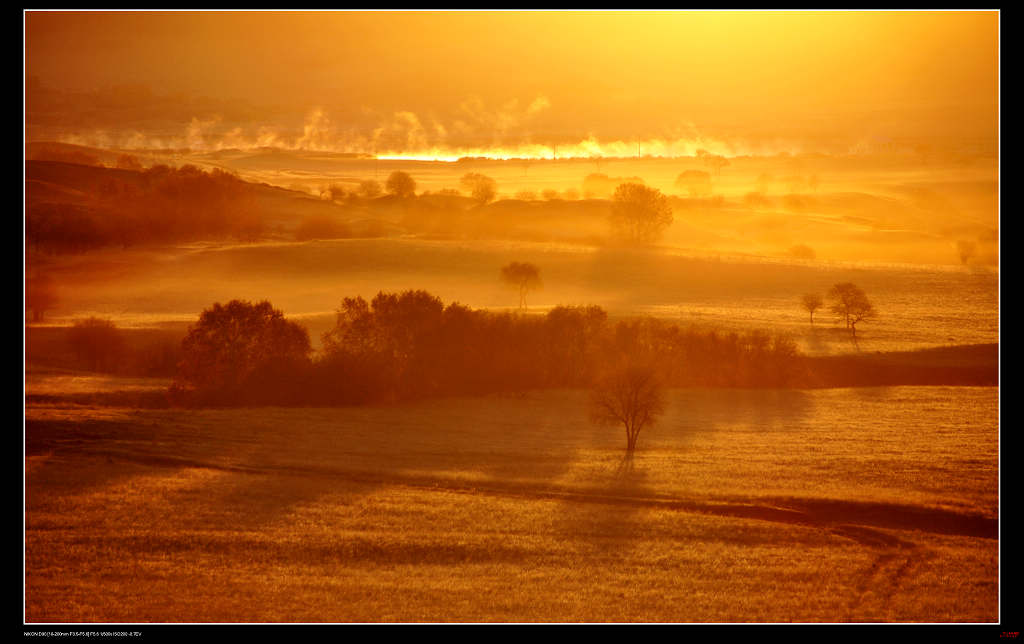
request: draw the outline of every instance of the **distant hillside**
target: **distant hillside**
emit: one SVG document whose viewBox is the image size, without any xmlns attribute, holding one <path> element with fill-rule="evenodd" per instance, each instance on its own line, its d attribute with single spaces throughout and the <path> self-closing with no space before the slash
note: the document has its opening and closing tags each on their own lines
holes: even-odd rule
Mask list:
<svg viewBox="0 0 1024 644">
<path fill-rule="evenodd" d="M 188 165 L 176 169 L 158 165 L 147 169 L 126 169 L 67 162 L 29 159 L 25 164 L 26 188 L 26 240 L 31 250 L 55 253 L 82 252 L 101 247 L 233 238 L 244 241 L 278 237 L 290 239 L 295 229 L 311 218 L 325 218 L 342 223 L 368 220 L 368 214 L 335 203 L 314 198 L 307 194 L 268 185 L 246 182 L 234 175 L 220 170 L 205 171 Z M 350 234 L 359 234 L 359 223 L 345 228 Z"/>
<path fill-rule="evenodd" d="M 204 170 L 188 164 L 179 168 L 157 165 L 144 169 L 115 168 L 63 161 L 29 159 L 26 163 L 26 209 L 27 241 L 33 250 L 58 253 L 81 252 L 100 247 L 234 238 L 245 242 L 266 239 L 302 240 L 361 237 L 385 237 L 408 234 L 430 237 L 569 241 L 589 243 L 601 242 L 607 232 L 611 201 L 600 199 L 569 200 L 506 199 L 483 205 L 463 195 L 426 193 L 409 199 L 390 195 L 363 197 L 348 191 L 335 200 L 314 198 L 307 193 L 266 184 L 248 182 L 220 169 Z"/>
</svg>

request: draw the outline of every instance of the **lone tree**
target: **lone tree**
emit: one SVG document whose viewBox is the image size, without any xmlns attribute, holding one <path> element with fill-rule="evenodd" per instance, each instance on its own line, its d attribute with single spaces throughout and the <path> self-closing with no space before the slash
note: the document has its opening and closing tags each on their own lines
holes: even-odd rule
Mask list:
<svg viewBox="0 0 1024 644">
<path fill-rule="evenodd" d="M 963 265 L 967 265 L 975 256 L 977 252 L 977 246 L 975 242 L 967 240 L 959 240 L 956 244 L 957 252 L 961 262 Z"/>
<path fill-rule="evenodd" d="M 390 174 L 385 184 L 385 188 L 388 193 L 403 198 L 411 197 L 415 195 L 416 183 L 414 179 L 407 173 L 400 171 L 395 171 Z"/>
<path fill-rule="evenodd" d="M 852 283 L 836 283 L 829 291 L 827 296 L 831 303 L 831 311 L 845 320 L 846 326 L 850 331 L 856 340 L 856 323 L 876 317 L 877 313 L 873 306 L 868 299 L 864 291 Z"/>
<path fill-rule="evenodd" d="M 531 290 L 537 290 L 543 287 L 538 267 L 534 264 L 522 262 L 512 262 L 501 269 L 500 276 L 502 281 L 519 289 L 520 295 L 520 309 L 526 309 L 526 293 Z"/>
<path fill-rule="evenodd" d="M 486 204 L 495 199 L 497 195 L 497 184 L 494 179 L 483 174 L 470 172 L 466 174 L 461 178 L 460 183 L 465 190 L 468 191 L 473 199 L 481 204 Z"/>
<path fill-rule="evenodd" d="M 823 306 L 823 301 L 821 296 L 815 293 L 809 293 L 802 296 L 801 301 L 802 307 L 810 313 L 810 323 L 813 324 L 813 318 L 815 311 Z"/>
<path fill-rule="evenodd" d="M 282 312 L 266 301 L 255 304 L 245 301 L 233 300 L 224 305 L 217 303 L 202 312 L 197 324 L 191 327 L 182 344 L 182 359 L 172 391 L 173 395 L 197 397 L 200 401 L 218 404 L 230 404 L 252 400 L 264 402 L 284 396 L 289 387 L 297 386 L 296 369 L 307 365 L 312 350 L 308 333 L 301 325 L 286 320 Z"/>
<path fill-rule="evenodd" d="M 627 454 L 632 454 L 635 449 L 639 433 L 643 428 L 654 424 L 659 416 L 663 413 L 666 406 L 664 392 L 655 368 L 649 365 L 635 364 L 628 364 L 598 379 L 591 392 L 590 407 L 590 418 L 595 424 L 613 426 L 621 424 L 625 429 L 627 441 Z"/>
<path fill-rule="evenodd" d="M 612 198 L 611 224 L 614 232 L 634 243 L 649 243 L 657 240 L 674 220 L 669 199 L 658 190 L 634 183 L 626 183 L 618 186 Z"/>
</svg>

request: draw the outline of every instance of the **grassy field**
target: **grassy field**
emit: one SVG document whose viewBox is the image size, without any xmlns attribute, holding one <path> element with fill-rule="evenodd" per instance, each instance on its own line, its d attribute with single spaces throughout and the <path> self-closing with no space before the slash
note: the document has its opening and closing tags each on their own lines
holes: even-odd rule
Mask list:
<svg viewBox="0 0 1024 644">
<path fill-rule="evenodd" d="M 544 288 L 527 295 L 530 312 L 543 312 L 557 305 L 597 304 L 613 315 L 648 314 L 690 325 L 779 331 L 791 335 L 806 353 L 824 355 L 855 350 L 841 323 L 828 311 L 819 311 L 812 326 L 799 302 L 807 291 L 824 295 L 833 284 L 850 280 L 865 290 L 880 315 L 858 327 L 861 351 L 900 351 L 954 344 L 995 343 L 999 336 L 999 273 L 982 267 L 843 264 L 797 260 L 775 261 L 762 257 L 714 257 L 677 254 L 664 249 L 651 252 L 512 242 L 444 242 L 415 239 L 357 239 L 168 249 L 161 252 L 110 251 L 53 259 L 52 275 L 59 286 L 59 305 L 47 315 L 49 323 L 67 325 L 94 314 L 126 327 L 192 324 L 204 308 L 233 299 L 269 300 L 289 317 L 309 327 L 314 341 L 336 321 L 334 313 L 344 297 L 360 295 L 370 299 L 380 291 L 424 289 L 448 302 L 457 301 L 475 308 L 512 309 L 518 306 L 518 293 L 497 279 L 501 267 L 512 261 L 529 261 L 540 268 Z"/>
<path fill-rule="evenodd" d="M 680 390 L 671 392 L 669 409 L 659 425 L 641 435 L 636 458 L 624 461 L 624 435 L 588 424 L 584 392 L 561 391 L 341 409 L 155 410 L 79 406 L 58 400 L 26 409 L 26 622 L 995 622 L 998 616 L 998 390 L 994 388 L 895 387 L 801 391 Z"/>
</svg>

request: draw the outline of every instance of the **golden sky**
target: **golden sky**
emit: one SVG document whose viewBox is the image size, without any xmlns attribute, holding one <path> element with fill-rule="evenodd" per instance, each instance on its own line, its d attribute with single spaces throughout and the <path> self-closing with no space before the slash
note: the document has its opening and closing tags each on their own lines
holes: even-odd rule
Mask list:
<svg viewBox="0 0 1024 644">
<path fill-rule="evenodd" d="M 940 146 L 966 140 L 992 142 L 998 137 L 999 19 L 998 12 L 297 12 L 30 12 L 25 13 L 25 60 L 28 139 L 100 135 L 115 144 L 190 141 L 194 145 L 262 143 L 342 150 L 360 150 L 582 141 L 681 140 L 720 144 L 724 152 L 770 151 L 779 146 L 808 151 L 842 151 L 859 141 L 895 139 Z"/>
</svg>

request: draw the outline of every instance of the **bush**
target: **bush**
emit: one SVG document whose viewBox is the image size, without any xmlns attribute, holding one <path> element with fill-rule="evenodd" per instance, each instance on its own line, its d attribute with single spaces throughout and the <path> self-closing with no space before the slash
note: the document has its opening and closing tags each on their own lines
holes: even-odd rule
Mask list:
<svg viewBox="0 0 1024 644">
<path fill-rule="evenodd" d="M 307 376 L 311 348 L 308 332 L 303 327 L 288 320 L 266 300 L 255 305 L 245 301 L 233 300 L 225 305 L 218 303 L 201 313 L 198 323 L 191 327 L 182 344 L 182 357 L 172 392 L 178 400 L 197 400 L 207 404 L 288 403 L 301 399 L 302 382 Z"/>
</svg>

